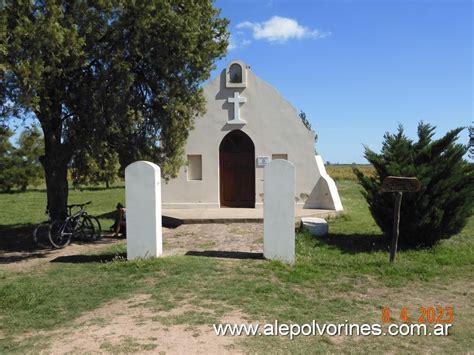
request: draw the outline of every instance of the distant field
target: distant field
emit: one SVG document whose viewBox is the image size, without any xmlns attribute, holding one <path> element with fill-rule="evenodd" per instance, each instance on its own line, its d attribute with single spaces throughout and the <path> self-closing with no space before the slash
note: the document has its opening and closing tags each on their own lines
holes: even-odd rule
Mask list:
<svg viewBox="0 0 474 355">
<path fill-rule="evenodd" d="M 372 175 L 375 171 L 372 165 L 361 165 L 343 164 L 338 165 L 326 165 L 326 169 L 328 174 L 336 181 L 345 180 L 356 180 L 356 176 L 353 171 L 353 168 L 357 168 L 367 175 Z"/>
</svg>

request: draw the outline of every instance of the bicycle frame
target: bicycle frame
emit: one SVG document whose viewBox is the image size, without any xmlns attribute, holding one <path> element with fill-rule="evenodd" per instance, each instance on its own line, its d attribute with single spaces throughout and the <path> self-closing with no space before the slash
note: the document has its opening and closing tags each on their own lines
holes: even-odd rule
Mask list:
<svg viewBox="0 0 474 355">
<path fill-rule="evenodd" d="M 87 215 L 87 213 L 84 208 L 84 206 L 81 206 L 81 209 L 77 212 L 67 217 L 60 229 L 61 235 L 69 236 L 70 235 L 75 238 L 74 232 L 76 232 L 77 222 L 79 218 L 85 215 Z M 72 228 L 70 228 L 71 232 L 67 232 L 63 231 L 69 226 Z M 69 208 L 71 212 L 72 207 L 69 207 Z"/>
</svg>

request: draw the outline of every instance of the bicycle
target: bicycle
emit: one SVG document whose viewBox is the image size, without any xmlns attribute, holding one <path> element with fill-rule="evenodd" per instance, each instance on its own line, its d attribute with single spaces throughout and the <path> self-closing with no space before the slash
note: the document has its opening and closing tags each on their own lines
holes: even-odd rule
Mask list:
<svg viewBox="0 0 474 355">
<path fill-rule="evenodd" d="M 51 246 L 49 238 L 49 231 L 51 222 L 51 218 L 49 216 L 49 211 L 47 207 L 45 211 L 45 212 L 48 216 L 48 220 L 45 221 L 38 224 L 35 228 L 33 232 L 33 241 L 35 245 L 41 248 L 51 248 Z"/>
<path fill-rule="evenodd" d="M 62 248 L 70 244 L 72 237 L 86 241 L 94 241 L 100 237 L 101 229 L 99 220 L 95 217 L 90 215 L 85 211 L 84 207 L 92 202 L 91 201 L 81 204 L 68 205 L 68 215 L 64 221 L 60 220 L 57 220 L 51 223 L 49 229 L 49 240 L 52 246 L 56 248 Z M 80 207 L 80 210 L 73 214 L 71 210 L 75 207 Z"/>
</svg>

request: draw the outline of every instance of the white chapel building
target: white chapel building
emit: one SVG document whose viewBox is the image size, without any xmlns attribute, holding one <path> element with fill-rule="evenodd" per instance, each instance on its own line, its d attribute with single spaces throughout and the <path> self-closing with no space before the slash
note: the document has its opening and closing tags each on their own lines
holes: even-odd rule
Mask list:
<svg viewBox="0 0 474 355">
<path fill-rule="evenodd" d="M 274 88 L 254 74 L 247 65 L 240 61 L 236 60 L 231 62 L 221 74 L 204 87 L 204 94 L 207 102 L 206 113 L 195 120 L 194 128 L 190 133 L 185 148 L 187 164 L 181 168 L 176 178 L 162 182 L 162 207 L 166 209 L 185 208 L 221 208 L 225 207 L 262 208 L 264 200 L 264 165 L 274 159 L 286 159 L 294 165 L 296 173 L 295 204 L 297 208 L 324 209 L 342 211 L 342 205 L 334 182 L 326 173 L 322 158 L 315 155 L 315 133 L 309 130 L 302 122 L 295 108 L 277 92 Z"/>
</svg>

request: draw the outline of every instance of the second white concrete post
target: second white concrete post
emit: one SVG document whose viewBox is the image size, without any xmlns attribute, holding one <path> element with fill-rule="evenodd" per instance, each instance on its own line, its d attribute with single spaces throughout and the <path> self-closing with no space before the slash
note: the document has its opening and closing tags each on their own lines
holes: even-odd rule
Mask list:
<svg viewBox="0 0 474 355">
<path fill-rule="evenodd" d="M 290 264 L 294 263 L 295 257 L 295 169 L 292 163 L 285 160 L 274 160 L 265 166 L 264 175 L 264 257 L 268 259 L 277 260 Z"/>
<path fill-rule="evenodd" d="M 161 199 L 161 179 L 160 168 L 155 164 L 145 161 L 138 161 L 129 165 L 125 170 L 126 204 L 127 251 L 127 259 L 155 257 L 162 255 L 162 232 Z"/>
</svg>

